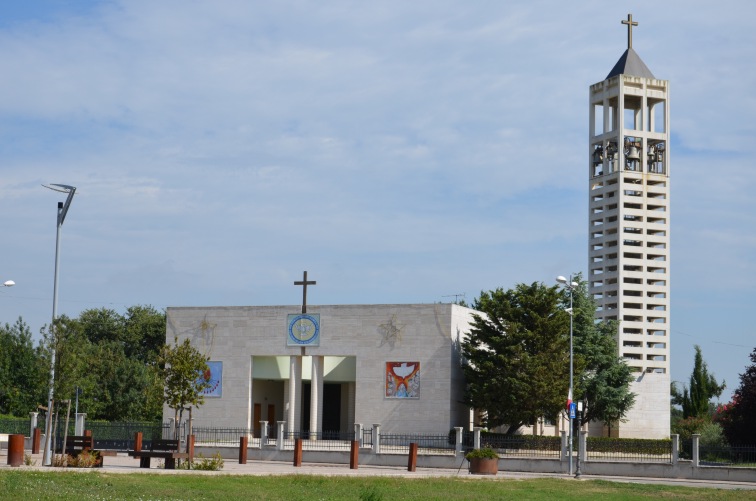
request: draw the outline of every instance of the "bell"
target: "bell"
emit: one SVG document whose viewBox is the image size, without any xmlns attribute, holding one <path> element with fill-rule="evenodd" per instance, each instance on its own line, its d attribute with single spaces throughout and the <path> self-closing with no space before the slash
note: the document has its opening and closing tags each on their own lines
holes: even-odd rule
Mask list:
<svg viewBox="0 0 756 501">
<path fill-rule="evenodd" d="M 640 160 L 640 157 L 638 148 L 634 146 L 631 146 L 628 150 L 626 157 L 629 160 Z"/>
</svg>

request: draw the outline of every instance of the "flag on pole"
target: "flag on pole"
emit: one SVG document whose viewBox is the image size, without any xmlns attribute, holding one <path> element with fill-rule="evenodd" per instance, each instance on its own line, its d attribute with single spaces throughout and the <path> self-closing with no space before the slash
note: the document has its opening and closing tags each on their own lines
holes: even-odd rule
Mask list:
<svg viewBox="0 0 756 501">
<path fill-rule="evenodd" d="M 570 388 L 568 393 L 568 397 L 566 405 L 566 408 L 569 409 L 573 401 L 572 388 Z"/>
</svg>

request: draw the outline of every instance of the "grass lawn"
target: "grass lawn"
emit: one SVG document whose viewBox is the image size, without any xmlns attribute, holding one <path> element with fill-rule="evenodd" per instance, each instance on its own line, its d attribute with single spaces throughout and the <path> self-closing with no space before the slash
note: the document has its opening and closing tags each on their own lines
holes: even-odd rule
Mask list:
<svg viewBox="0 0 756 501">
<path fill-rule="evenodd" d="M 110 500 L 129 499 L 152 500 L 185 499 L 336 500 L 402 500 L 435 499 L 447 501 L 460 500 L 528 499 L 559 500 L 609 499 L 616 500 L 656 499 L 756 500 L 756 491 L 739 491 L 615 483 L 602 481 L 575 481 L 556 479 L 515 480 L 507 479 L 422 479 L 363 477 L 332 477 L 297 475 L 267 477 L 222 475 L 218 476 L 137 474 L 105 474 L 94 472 L 63 472 L 9 471 L 0 472 L 0 498 L 17 500 L 38 499 Z"/>
</svg>

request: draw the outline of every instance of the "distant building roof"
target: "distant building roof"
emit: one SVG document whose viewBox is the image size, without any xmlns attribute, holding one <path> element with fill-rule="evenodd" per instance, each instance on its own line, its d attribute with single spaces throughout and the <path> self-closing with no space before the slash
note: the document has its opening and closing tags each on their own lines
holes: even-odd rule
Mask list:
<svg viewBox="0 0 756 501">
<path fill-rule="evenodd" d="M 653 79 L 655 78 L 649 69 L 632 48 L 628 48 L 623 54 L 606 78 L 606 79 L 623 74 Z"/>
</svg>

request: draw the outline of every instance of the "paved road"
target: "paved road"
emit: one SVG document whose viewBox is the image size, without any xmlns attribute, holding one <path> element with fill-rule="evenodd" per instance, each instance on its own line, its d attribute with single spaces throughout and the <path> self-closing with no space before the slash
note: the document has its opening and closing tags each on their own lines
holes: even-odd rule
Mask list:
<svg viewBox="0 0 756 501">
<path fill-rule="evenodd" d="M 146 473 L 174 475 L 191 473 L 205 475 L 255 475 L 259 476 L 282 475 L 362 476 L 377 476 L 414 478 L 433 477 L 455 477 L 474 478 L 483 481 L 493 481 L 510 479 L 559 478 L 575 481 L 582 481 L 598 479 L 617 482 L 683 486 L 705 488 L 756 490 L 756 483 L 717 481 L 705 481 L 681 479 L 666 479 L 639 477 L 593 476 L 585 475 L 579 479 L 563 474 L 547 474 L 520 472 L 501 472 L 496 476 L 469 475 L 465 467 L 458 469 L 432 468 L 418 468 L 416 472 L 409 472 L 404 467 L 361 466 L 354 471 L 344 464 L 310 463 L 296 468 L 289 462 L 267 461 L 250 461 L 246 464 L 240 464 L 235 460 L 225 460 L 224 469 L 218 472 L 157 469 L 157 460 L 153 460 L 153 467 L 149 469 L 139 468 L 139 461 L 124 454 L 119 454 L 114 457 L 105 457 L 103 469 L 98 471 L 110 473 L 134 474 Z M 9 468 L 4 453 L 0 457 L 0 468 Z M 34 454 L 33 458 L 40 466 L 42 456 Z M 72 469 L 70 471 L 86 472 L 92 470 Z M 37 465 L 36 469 L 51 470 Z"/>
</svg>

